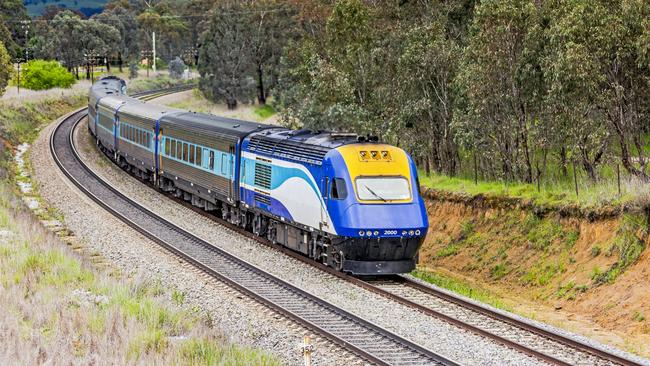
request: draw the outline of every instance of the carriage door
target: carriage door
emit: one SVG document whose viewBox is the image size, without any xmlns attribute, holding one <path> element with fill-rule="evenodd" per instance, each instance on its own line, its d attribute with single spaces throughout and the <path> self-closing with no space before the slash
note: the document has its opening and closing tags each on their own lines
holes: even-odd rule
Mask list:
<svg viewBox="0 0 650 366">
<path fill-rule="evenodd" d="M 326 162 L 322 167 L 321 196 L 322 198 L 320 206 L 320 229 L 325 231 L 325 228 L 328 228 L 328 224 L 327 220 L 328 214 L 327 210 L 328 204 L 330 186 L 331 182 L 329 176 L 330 176 L 331 164 Z"/>
</svg>

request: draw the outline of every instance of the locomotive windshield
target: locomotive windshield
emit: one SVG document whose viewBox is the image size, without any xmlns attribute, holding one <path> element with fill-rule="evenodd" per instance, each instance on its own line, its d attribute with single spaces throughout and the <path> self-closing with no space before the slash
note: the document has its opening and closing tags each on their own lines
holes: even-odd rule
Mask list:
<svg viewBox="0 0 650 366">
<path fill-rule="evenodd" d="M 408 181 L 403 177 L 360 177 L 356 179 L 357 196 L 360 200 L 371 201 L 381 201 L 406 200 L 411 198 L 411 193 Z"/>
</svg>

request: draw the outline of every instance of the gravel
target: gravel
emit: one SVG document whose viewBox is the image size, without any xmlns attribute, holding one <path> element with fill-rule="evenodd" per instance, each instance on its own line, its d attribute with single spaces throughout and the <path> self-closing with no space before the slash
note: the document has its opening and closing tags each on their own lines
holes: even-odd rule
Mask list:
<svg viewBox="0 0 650 366">
<path fill-rule="evenodd" d="M 40 196 L 63 215 L 66 226 L 89 252 L 99 254 L 125 275 L 142 276 L 152 280 L 159 280 L 165 287 L 177 289 L 185 294 L 186 306 L 200 309 L 211 319 L 216 334 L 225 336 L 233 343 L 261 348 L 276 355 L 285 363 L 291 365 L 302 364 L 301 348 L 304 335 L 312 335 L 315 351 L 313 357 L 315 365 L 364 364 L 361 360 L 347 351 L 315 335 L 305 328 L 272 311 L 225 285 L 200 272 L 167 252 L 102 209 L 74 186 L 60 171 L 50 156 L 48 141 L 53 125 L 43 131 L 29 153 Z M 85 150 L 98 155 L 86 146 Z M 103 164 L 105 169 L 111 165 Z"/>
<path fill-rule="evenodd" d="M 159 215 L 174 222 L 181 227 L 197 236 L 258 266 L 304 290 L 320 297 L 356 315 L 360 316 L 412 341 L 465 364 L 488 365 L 529 365 L 542 364 L 541 361 L 507 348 L 481 337 L 357 287 L 343 280 L 322 272 L 315 268 L 242 236 L 146 187 L 140 182 L 129 176 L 97 152 L 85 129 L 79 129 L 77 139 L 83 157 L 101 175 L 118 189 L 125 192 L 131 192 L 130 197 Z M 122 249 L 127 253 L 133 253 L 135 249 L 130 246 Z M 95 235 L 91 229 L 88 234 Z"/>
</svg>

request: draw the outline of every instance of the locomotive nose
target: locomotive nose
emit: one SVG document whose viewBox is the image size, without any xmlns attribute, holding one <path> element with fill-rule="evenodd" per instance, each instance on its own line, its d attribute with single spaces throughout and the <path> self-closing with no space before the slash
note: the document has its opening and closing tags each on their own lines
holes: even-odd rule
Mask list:
<svg viewBox="0 0 650 366">
<path fill-rule="evenodd" d="M 384 205 L 371 205 L 356 203 L 351 205 L 346 209 L 341 221 L 339 232 L 345 232 L 345 236 L 370 238 L 385 237 L 397 238 L 404 237 L 418 237 L 426 235 L 428 224 L 426 213 L 422 211 L 422 206 L 416 203 Z"/>
</svg>

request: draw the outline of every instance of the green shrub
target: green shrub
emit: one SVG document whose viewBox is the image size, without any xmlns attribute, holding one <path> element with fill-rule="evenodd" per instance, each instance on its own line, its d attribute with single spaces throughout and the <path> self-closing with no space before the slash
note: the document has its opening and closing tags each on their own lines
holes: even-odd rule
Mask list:
<svg viewBox="0 0 650 366">
<path fill-rule="evenodd" d="M 34 60 L 30 60 L 24 67 L 21 77 L 20 82 L 23 87 L 34 90 L 44 90 L 57 87 L 64 88 L 70 88 L 75 82 L 74 76 L 70 73 L 56 61 Z"/>
</svg>

